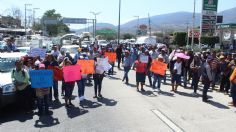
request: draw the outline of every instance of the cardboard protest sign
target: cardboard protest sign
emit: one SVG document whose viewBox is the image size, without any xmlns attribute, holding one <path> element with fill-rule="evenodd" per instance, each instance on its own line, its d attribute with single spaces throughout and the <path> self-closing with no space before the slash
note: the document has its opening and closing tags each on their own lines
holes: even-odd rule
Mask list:
<svg viewBox="0 0 236 132">
<path fill-rule="evenodd" d="M 46 54 L 46 50 L 41 48 L 34 48 L 29 51 L 31 52 L 28 52 L 28 55 L 31 57 L 36 57 L 40 56 L 40 58 L 45 58 Z"/>
<path fill-rule="evenodd" d="M 145 55 L 140 55 L 140 61 L 143 63 L 148 63 L 149 57 Z"/>
<path fill-rule="evenodd" d="M 167 64 L 164 63 L 157 60 L 154 60 L 151 66 L 150 71 L 155 72 L 153 73 L 158 74 L 164 76 L 166 72 L 167 68 Z"/>
<path fill-rule="evenodd" d="M 81 80 L 81 66 L 79 65 L 74 65 L 70 66 L 65 66 L 63 69 L 63 74 L 65 82 L 71 82 L 79 80 Z"/>
<path fill-rule="evenodd" d="M 48 88 L 53 86 L 53 71 L 51 70 L 32 70 L 29 72 L 31 84 L 32 89 L 33 88 Z"/>
<path fill-rule="evenodd" d="M 61 68 L 52 66 L 49 65 L 48 68 L 49 69 L 53 70 L 53 79 L 58 81 L 62 81 L 63 79 L 63 70 Z"/>
<path fill-rule="evenodd" d="M 111 62 L 116 62 L 116 57 L 117 57 L 116 53 L 112 52 L 105 52 L 104 56 L 109 58 L 107 59 Z"/>
<path fill-rule="evenodd" d="M 97 58 L 97 66 L 96 67 L 97 69 L 103 71 L 101 70 L 106 71 L 107 71 L 111 69 L 113 67 L 109 64 L 108 59 L 108 57 L 104 58 Z"/>
<path fill-rule="evenodd" d="M 77 64 L 81 66 L 82 75 L 83 74 L 93 74 L 95 72 L 94 67 L 95 69 L 95 64 L 94 60 L 79 60 L 78 59 Z"/>
</svg>

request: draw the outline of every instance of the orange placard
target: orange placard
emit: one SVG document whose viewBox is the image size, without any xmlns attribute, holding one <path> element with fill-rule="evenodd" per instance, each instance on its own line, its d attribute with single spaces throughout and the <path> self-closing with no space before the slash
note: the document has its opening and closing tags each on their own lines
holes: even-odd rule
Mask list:
<svg viewBox="0 0 236 132">
<path fill-rule="evenodd" d="M 167 64 L 164 63 L 157 60 L 154 60 L 152 63 L 150 70 L 151 71 L 157 74 L 164 76 L 166 72 L 167 68 Z"/>
<path fill-rule="evenodd" d="M 81 66 L 81 70 L 82 74 L 93 74 L 95 71 L 95 64 L 94 60 L 79 60 L 78 59 L 77 64 Z"/>
<path fill-rule="evenodd" d="M 49 65 L 48 68 L 49 69 L 53 70 L 53 76 L 54 80 L 60 81 L 63 80 L 63 70 L 61 68 L 52 66 Z"/>
<path fill-rule="evenodd" d="M 116 57 L 117 57 L 116 53 L 112 52 L 105 52 L 104 56 L 109 58 L 107 59 L 111 62 L 116 62 Z"/>
</svg>

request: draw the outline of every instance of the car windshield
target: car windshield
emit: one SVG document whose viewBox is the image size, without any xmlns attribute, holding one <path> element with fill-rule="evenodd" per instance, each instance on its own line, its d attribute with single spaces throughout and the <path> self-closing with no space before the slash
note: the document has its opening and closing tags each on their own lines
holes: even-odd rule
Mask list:
<svg viewBox="0 0 236 132">
<path fill-rule="evenodd" d="M 68 48 L 61 48 L 62 51 L 68 52 L 72 54 L 76 54 L 78 50 L 79 47 L 72 47 Z"/>
<path fill-rule="evenodd" d="M 25 53 L 27 53 L 31 50 L 27 49 L 19 49 L 18 48 L 19 52 Z"/>
<path fill-rule="evenodd" d="M 101 41 L 98 43 L 103 44 L 107 44 L 107 41 Z"/>
<path fill-rule="evenodd" d="M 18 58 L 0 58 L 0 72 L 8 72 L 13 71 L 11 70 L 15 68 L 15 63 L 17 59 L 18 61 Z"/>
</svg>

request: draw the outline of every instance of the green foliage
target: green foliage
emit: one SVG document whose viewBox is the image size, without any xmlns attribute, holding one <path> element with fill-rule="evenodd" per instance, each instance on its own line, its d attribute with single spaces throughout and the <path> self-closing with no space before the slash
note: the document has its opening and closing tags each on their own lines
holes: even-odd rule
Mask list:
<svg viewBox="0 0 236 132">
<path fill-rule="evenodd" d="M 52 25 L 46 25 L 46 29 L 48 33 L 49 36 L 57 36 L 59 34 L 64 34 L 69 32 L 69 27 L 60 21 L 58 24 Z M 62 16 L 60 15 L 62 14 L 56 13 L 56 10 L 54 9 L 51 10 L 49 10 L 44 13 L 43 18 L 43 19 L 47 19 L 47 18 L 60 20 Z"/>
<path fill-rule="evenodd" d="M 176 32 L 172 35 L 174 35 L 174 39 L 173 43 L 179 46 L 182 46 L 186 45 L 186 41 L 187 33 L 185 32 Z"/>
<path fill-rule="evenodd" d="M 122 35 L 122 38 L 125 39 L 131 39 L 135 37 L 134 35 L 129 33 L 126 33 Z"/>
<path fill-rule="evenodd" d="M 205 36 L 201 37 L 201 38 L 200 42 L 203 44 L 207 44 L 211 46 L 214 46 L 214 44 L 219 43 L 219 37 L 215 36 Z"/>
</svg>

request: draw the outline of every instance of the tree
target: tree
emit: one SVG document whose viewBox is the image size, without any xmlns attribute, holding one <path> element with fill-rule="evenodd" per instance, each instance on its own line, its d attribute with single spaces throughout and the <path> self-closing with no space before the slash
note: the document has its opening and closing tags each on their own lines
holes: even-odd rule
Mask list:
<svg viewBox="0 0 236 132">
<path fill-rule="evenodd" d="M 48 33 L 49 36 L 56 36 L 60 33 L 68 33 L 69 31 L 69 27 L 66 25 L 61 21 L 59 21 L 59 23 L 51 25 L 46 25 L 46 29 Z M 50 10 L 49 10 L 45 12 L 42 18 L 43 20 L 48 19 L 53 19 L 60 20 L 62 18 L 61 14 L 55 12 L 57 11 L 54 9 Z"/>
<path fill-rule="evenodd" d="M 217 36 L 205 36 L 201 37 L 201 40 L 200 40 L 202 44 L 207 44 L 211 46 L 212 47 L 217 43 L 219 43 L 219 37 Z"/>
<path fill-rule="evenodd" d="M 129 33 L 127 33 L 123 34 L 123 37 L 122 37 L 124 40 L 129 39 L 131 39 L 135 37 L 134 35 Z"/>
<path fill-rule="evenodd" d="M 177 45 L 182 46 L 186 45 L 186 41 L 187 33 L 185 32 L 175 32 L 174 35 L 174 39 L 173 43 Z"/>
</svg>

